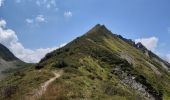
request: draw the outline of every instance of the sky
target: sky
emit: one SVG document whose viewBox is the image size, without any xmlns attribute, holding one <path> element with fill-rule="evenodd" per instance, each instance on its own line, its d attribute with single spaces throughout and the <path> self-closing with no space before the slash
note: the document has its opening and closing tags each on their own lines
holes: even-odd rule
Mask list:
<svg viewBox="0 0 170 100">
<path fill-rule="evenodd" d="M 170 49 L 169 45 L 170 41 L 170 5 L 169 7 L 170 1 L 168 0 L 106 0 L 43 0 L 0 0 L 0 42 L 10 49 L 17 57 L 26 62 L 36 63 L 45 56 L 45 54 L 63 46 L 71 41 L 77 37 L 82 35 L 90 29 L 97 24 L 103 24 L 110 30 L 115 34 L 119 34 L 126 38 L 132 39 L 136 42 L 141 42 L 141 43 L 164 59 L 170 62 Z"/>
</svg>

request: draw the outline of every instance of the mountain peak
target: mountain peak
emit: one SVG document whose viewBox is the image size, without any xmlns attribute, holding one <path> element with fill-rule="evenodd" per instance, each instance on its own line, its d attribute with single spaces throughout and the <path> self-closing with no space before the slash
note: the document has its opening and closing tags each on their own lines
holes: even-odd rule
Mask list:
<svg viewBox="0 0 170 100">
<path fill-rule="evenodd" d="M 103 25 L 99 24 L 98 24 L 93 27 L 95 28 L 106 28 L 104 24 Z"/>
<path fill-rule="evenodd" d="M 108 32 L 108 30 L 105 26 L 105 25 L 98 24 L 94 26 L 91 30 L 107 30 Z"/>
<path fill-rule="evenodd" d="M 105 27 L 105 25 L 98 24 L 96 25 L 85 34 L 86 35 L 94 35 L 92 36 L 97 35 L 103 36 L 104 34 L 105 36 L 109 34 L 112 34 L 110 30 Z"/>
</svg>

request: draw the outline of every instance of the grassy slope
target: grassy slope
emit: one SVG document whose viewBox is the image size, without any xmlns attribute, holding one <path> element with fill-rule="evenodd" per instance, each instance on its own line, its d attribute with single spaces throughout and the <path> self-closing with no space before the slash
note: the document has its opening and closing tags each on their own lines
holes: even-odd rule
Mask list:
<svg viewBox="0 0 170 100">
<path fill-rule="evenodd" d="M 40 84 L 46 81 L 50 78 L 53 77 L 53 73 L 52 75 L 49 71 L 45 70 L 43 70 L 39 71 L 34 69 L 34 66 L 28 67 L 23 68 L 18 71 L 16 71 L 10 75 L 5 79 L 0 82 L 0 88 L 1 92 L 0 96 L 0 100 L 2 99 L 3 100 L 23 100 L 25 96 L 26 96 L 33 95 L 31 94 L 33 90 L 40 86 Z"/>
<path fill-rule="evenodd" d="M 49 54 L 39 63 L 37 67 L 43 67 L 41 72 L 32 68 L 24 70 L 23 73 L 25 75 L 20 75 L 10 77 L 4 81 L 5 84 L 16 85 L 17 87 L 16 91 L 13 93 L 12 98 L 23 97 L 41 83 L 48 79 L 51 75 L 49 70 L 59 69 L 62 68 L 65 72 L 63 76 L 55 81 L 47 90 L 46 94 L 44 94 L 41 100 L 61 100 L 74 99 L 81 100 L 79 99 L 98 100 L 132 100 L 145 99 L 144 97 L 140 96 L 138 92 L 128 86 L 123 84 L 119 76 L 113 73 L 113 69 L 120 65 L 121 65 L 123 71 L 124 71 L 131 75 L 135 76 L 138 81 L 143 84 L 147 85 L 153 95 L 162 97 L 166 100 L 170 99 L 170 76 L 160 65 L 153 61 L 141 51 L 133 47 L 127 43 L 110 33 L 110 31 L 106 30 L 105 27 L 100 27 L 98 26 L 93 29 L 83 36 L 76 39 L 64 47 L 57 50 Z M 127 54 L 134 59 L 134 63 L 130 64 L 124 59 L 120 58 L 122 52 Z M 146 62 L 147 61 L 156 66 L 159 70 L 162 75 L 157 75 Z"/>
<path fill-rule="evenodd" d="M 62 88 L 61 95 L 57 95 L 57 97 L 70 98 L 77 99 L 81 98 L 94 99 L 104 98 L 113 99 L 121 98 L 122 99 L 136 99 L 138 96 L 135 91 L 129 88 L 122 84 L 119 78 L 115 74 L 111 74 L 112 68 L 116 67 L 118 64 L 126 62 L 125 60 L 120 58 L 120 53 L 125 52 L 133 58 L 135 63 L 129 66 L 125 66 L 125 70 L 131 68 L 129 73 L 133 74 L 137 77 L 142 76 L 146 78 L 146 80 L 139 80 L 146 84 L 151 89 L 151 93 L 154 95 L 163 97 L 164 99 L 168 99 L 170 96 L 170 76 L 163 68 L 153 61 L 142 52 L 139 50 L 126 43 L 122 40 L 114 36 L 104 29 L 93 29 L 82 37 L 78 38 L 74 41 L 69 44 L 65 47 L 53 52 L 53 53 L 48 54 L 44 60 L 42 60 L 42 64 L 46 64 L 47 66 L 51 65 L 53 67 L 61 67 L 62 64 L 66 73 L 61 80 L 57 80 L 55 85 L 53 86 L 57 88 L 56 90 L 58 92 L 58 88 Z M 156 75 L 149 65 L 145 62 L 147 61 L 156 66 L 162 74 L 162 76 Z M 108 85 L 110 90 L 107 90 L 107 88 Z M 51 97 L 56 98 L 55 96 Z"/>
</svg>

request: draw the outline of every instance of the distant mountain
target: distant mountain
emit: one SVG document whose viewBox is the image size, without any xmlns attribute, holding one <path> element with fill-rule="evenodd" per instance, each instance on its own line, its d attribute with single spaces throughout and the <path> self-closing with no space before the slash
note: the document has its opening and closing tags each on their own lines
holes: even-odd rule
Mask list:
<svg viewBox="0 0 170 100">
<path fill-rule="evenodd" d="M 6 75 L 4 74 L 11 72 L 11 71 L 20 67 L 22 66 L 20 65 L 26 64 L 20 60 L 16 57 L 14 55 L 9 49 L 4 46 L 5 45 L 0 44 L 0 79 Z"/>
<path fill-rule="evenodd" d="M 13 53 L 11 53 L 9 49 L 4 46 L 5 45 L 0 44 L 0 57 L 5 60 L 7 61 L 20 60 L 18 58 L 13 55 Z"/>
<path fill-rule="evenodd" d="M 88 32 L 82 36 L 77 38 L 65 46 L 54 51 L 46 55 L 37 65 L 33 67 L 29 70 L 25 70 L 25 72 L 17 74 L 14 74 L 15 76 L 7 78 L 0 86 L 0 90 L 4 89 L 4 84 L 15 87 L 9 96 L 5 96 L 4 98 L 19 100 L 34 94 L 34 92 L 30 94 L 31 91 L 35 89 L 51 77 L 51 71 L 59 70 L 63 70 L 64 72 L 61 77 L 57 79 L 48 87 L 43 95 L 38 100 L 90 100 L 170 100 L 170 64 L 162 59 L 152 52 L 150 51 L 140 43 L 135 44 L 132 40 L 124 38 L 122 36 L 114 34 L 103 25 L 98 24 Z M 12 85 L 9 80 L 14 80 Z"/>
</svg>

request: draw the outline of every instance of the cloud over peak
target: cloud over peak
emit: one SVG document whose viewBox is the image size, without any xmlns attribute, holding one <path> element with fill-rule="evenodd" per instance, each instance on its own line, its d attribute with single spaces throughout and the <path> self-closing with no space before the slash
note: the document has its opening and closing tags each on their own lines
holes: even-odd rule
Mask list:
<svg viewBox="0 0 170 100">
<path fill-rule="evenodd" d="M 147 49 L 151 50 L 155 50 L 156 46 L 157 48 L 158 40 L 160 40 L 156 37 L 150 37 L 148 38 L 143 38 L 135 39 L 135 43 L 141 42 Z"/>
</svg>

